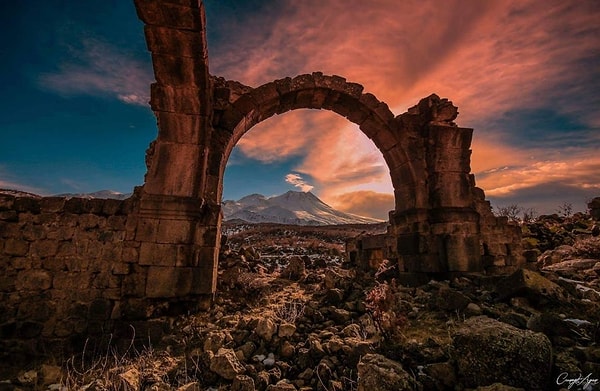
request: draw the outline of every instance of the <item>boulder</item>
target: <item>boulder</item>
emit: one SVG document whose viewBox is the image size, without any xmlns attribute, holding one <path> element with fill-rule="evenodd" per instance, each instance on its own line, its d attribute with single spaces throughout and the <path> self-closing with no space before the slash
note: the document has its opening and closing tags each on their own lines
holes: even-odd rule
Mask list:
<svg viewBox="0 0 600 391">
<path fill-rule="evenodd" d="M 454 355 L 458 368 L 459 380 L 467 387 L 489 386 L 495 383 L 501 383 L 508 386 L 524 388 L 528 390 L 543 390 L 548 389 L 552 366 L 552 347 L 550 341 L 544 334 L 520 329 L 484 316 L 468 318 L 453 335 L 453 344 Z"/>
<path fill-rule="evenodd" d="M 296 326 L 293 324 L 284 322 L 279 325 L 278 334 L 279 338 L 287 338 L 293 336 L 296 331 Z"/>
<path fill-rule="evenodd" d="M 538 303 L 550 300 L 557 300 L 561 301 L 566 300 L 566 295 L 564 290 L 558 285 L 544 277 L 539 273 L 525 269 L 519 269 L 511 275 L 499 281 L 496 287 L 496 292 L 500 300 L 502 300 L 517 296 L 522 296 L 527 298 L 533 303 Z"/>
<path fill-rule="evenodd" d="M 267 318 L 260 318 L 255 329 L 255 333 L 263 339 L 268 342 L 272 339 L 273 335 L 277 332 L 277 326 L 271 319 Z"/>
<path fill-rule="evenodd" d="M 553 264 L 562 262 L 571 258 L 572 258 L 576 251 L 574 247 L 569 245 L 562 245 L 553 250 L 548 250 L 541 254 L 538 259 L 538 263 L 540 267 L 545 267 Z"/>
<path fill-rule="evenodd" d="M 255 391 L 255 385 L 254 381 L 251 376 L 245 375 L 237 375 L 234 379 L 231 388 L 232 391 Z"/>
<path fill-rule="evenodd" d="M 210 360 L 210 370 L 213 372 L 226 379 L 231 380 L 235 379 L 236 376 L 242 374 L 245 370 L 244 366 L 240 363 L 233 349 L 229 349 L 221 348 L 214 357 Z"/>
<path fill-rule="evenodd" d="M 447 287 L 443 287 L 439 289 L 438 294 L 433 296 L 433 306 L 445 311 L 463 311 L 471 301 L 467 296 L 460 292 L 451 288 Z"/>
<path fill-rule="evenodd" d="M 178 388 L 177 387 L 177 391 L 200 391 L 203 389 L 199 386 L 201 385 L 197 382 L 190 382 Z"/>
<path fill-rule="evenodd" d="M 595 197 L 587 205 L 590 212 L 591 217 L 596 221 L 600 221 L 600 197 Z"/>
<path fill-rule="evenodd" d="M 358 391 L 372 391 L 376 390 L 383 391 L 387 390 L 392 391 L 411 390 L 415 389 L 415 385 L 416 381 L 403 368 L 401 364 L 378 354 L 366 354 L 361 359 L 357 366 L 358 374 Z"/>
<path fill-rule="evenodd" d="M 282 271 L 281 276 L 288 279 L 297 281 L 303 278 L 306 274 L 305 263 L 303 259 L 297 256 L 289 258 L 289 262 L 285 269 Z"/>
<path fill-rule="evenodd" d="M 297 390 L 295 386 L 284 379 L 274 384 L 269 385 L 266 389 L 268 391 L 295 391 Z"/>
</svg>

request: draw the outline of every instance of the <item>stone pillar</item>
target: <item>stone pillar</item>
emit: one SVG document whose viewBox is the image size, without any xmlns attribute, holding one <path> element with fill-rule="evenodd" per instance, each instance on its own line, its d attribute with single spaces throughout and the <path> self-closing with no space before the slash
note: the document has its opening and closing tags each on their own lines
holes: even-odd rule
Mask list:
<svg viewBox="0 0 600 391">
<path fill-rule="evenodd" d="M 432 95 L 395 119 L 406 155 L 405 164 L 390 168 L 396 196 L 396 210 L 390 214 L 390 234 L 396 238 L 400 270 L 412 272 L 442 273 L 482 270 L 479 225 L 479 215 L 474 206 L 472 191 L 474 183 L 470 170 L 470 149 L 472 129 L 458 127 L 452 122 L 458 114 L 457 108 L 445 99 Z"/>
<path fill-rule="evenodd" d="M 138 16 L 145 24 L 145 34 L 148 48 L 151 53 L 156 81 L 151 88 L 151 106 L 157 118 L 159 131 L 157 139 L 151 144 L 147 154 L 148 170 L 140 197 L 139 208 L 132 219 L 132 239 L 140 243 L 140 266 L 145 267 L 147 273 L 146 298 L 184 297 L 188 295 L 211 295 L 216 289 L 216 266 L 220 229 L 219 208 L 205 203 L 204 192 L 207 175 L 207 162 L 211 131 L 212 101 L 211 83 L 208 68 L 204 7 L 201 1 L 134 0 Z"/>
</svg>

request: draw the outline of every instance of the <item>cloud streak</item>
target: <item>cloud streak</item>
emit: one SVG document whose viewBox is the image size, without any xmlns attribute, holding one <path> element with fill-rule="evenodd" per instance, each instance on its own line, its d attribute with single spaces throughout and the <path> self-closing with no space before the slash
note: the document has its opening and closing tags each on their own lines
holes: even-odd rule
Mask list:
<svg viewBox="0 0 600 391">
<path fill-rule="evenodd" d="M 368 2 L 332 0 L 325 3 L 309 0 L 303 2 L 279 1 L 276 11 L 234 25 L 222 24 L 224 40 L 214 44 L 209 41 L 211 72 L 256 86 L 278 78 L 316 71 L 344 76 L 350 81 L 359 82 L 399 114 L 432 92 L 450 98 L 461 109 L 458 125 L 475 127 L 472 164 L 479 185 L 491 196 L 507 196 L 549 183 L 595 188 L 600 182 L 596 169 L 598 160 L 592 152 L 600 148 L 600 110 L 600 65 L 600 8 L 594 0 L 571 2 L 552 0 L 546 2 L 509 0 L 480 2 L 452 0 L 441 6 L 435 2 L 379 0 Z M 267 121 L 242 138 L 239 145 L 244 154 L 264 161 L 265 156 L 282 160 L 289 156 L 304 156 L 296 170 L 313 178 L 322 198 L 330 202 L 342 194 L 365 190 L 392 193 L 387 168 L 375 146 L 348 132 L 348 122 L 342 118 L 293 112 Z M 280 143 L 269 141 L 284 133 L 286 140 Z"/>
<path fill-rule="evenodd" d="M 314 187 L 306 182 L 300 175 L 292 173 L 288 173 L 285 178 L 285 181 L 290 184 L 304 192 L 308 192 L 312 190 Z"/>
<path fill-rule="evenodd" d="M 129 54 L 98 40 L 88 38 L 82 40 L 80 49 L 71 48 L 72 56 L 69 61 L 61 63 L 57 72 L 50 72 L 39 75 L 38 84 L 43 88 L 67 96 L 83 95 L 102 96 L 108 96 L 129 104 L 147 106 L 149 101 L 149 86 L 153 79 L 153 75 L 145 63 L 134 58 Z"/>
<path fill-rule="evenodd" d="M 394 209 L 394 198 L 393 194 L 379 193 L 372 191 L 364 190 L 345 193 L 336 196 L 330 201 L 330 205 L 339 210 L 344 211 L 363 216 L 367 216 L 377 218 L 383 220 L 387 220 L 389 212 Z"/>
</svg>

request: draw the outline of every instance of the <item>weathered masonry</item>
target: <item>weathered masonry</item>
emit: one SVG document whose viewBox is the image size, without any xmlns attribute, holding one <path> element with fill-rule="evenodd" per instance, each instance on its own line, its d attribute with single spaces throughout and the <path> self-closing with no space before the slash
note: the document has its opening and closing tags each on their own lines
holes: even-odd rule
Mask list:
<svg viewBox="0 0 600 391">
<path fill-rule="evenodd" d="M 152 58 L 156 81 L 151 87 L 151 105 L 158 121 L 158 135 L 145 156 L 148 168 L 144 185 L 136 190 L 133 197 L 126 201 L 44 198 L 0 197 L 0 351 L 7 355 L 25 345 L 31 352 L 73 338 L 115 331 L 117 336 L 129 334 L 132 323 L 141 338 L 160 333 L 161 324 L 144 321 L 166 314 L 206 308 L 215 292 L 221 221 L 221 202 L 224 170 L 233 147 L 250 128 L 272 116 L 296 109 L 320 109 L 333 111 L 359 126 L 380 150 L 388 166 L 395 193 L 395 210 L 390 212 L 389 230 L 383 239 L 385 256 L 396 261 L 401 272 L 414 273 L 502 272 L 512 270 L 522 262 L 519 229 L 494 216 L 482 190 L 476 187 L 470 167 L 472 129 L 458 127 L 454 122 L 459 111 L 447 100 L 431 95 L 403 114 L 395 116 L 384 103 L 358 85 L 340 77 L 315 73 L 280 79 L 255 88 L 209 75 L 203 3 L 196 0 L 135 0 L 136 9 L 145 26 L 146 39 Z"/>
</svg>

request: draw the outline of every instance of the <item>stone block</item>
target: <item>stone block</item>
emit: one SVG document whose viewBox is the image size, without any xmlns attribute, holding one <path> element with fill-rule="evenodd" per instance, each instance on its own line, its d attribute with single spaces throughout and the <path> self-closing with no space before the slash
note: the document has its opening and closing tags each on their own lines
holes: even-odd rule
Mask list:
<svg viewBox="0 0 600 391">
<path fill-rule="evenodd" d="M 152 55 L 155 76 L 158 83 L 163 85 L 180 86 L 194 86 L 203 90 L 207 88 L 209 82 L 205 64 L 196 58 L 183 57 L 175 55 L 160 54 L 156 53 Z"/>
<path fill-rule="evenodd" d="M 78 215 L 86 213 L 89 213 L 89 204 L 88 206 L 90 200 L 87 199 L 74 197 L 74 198 L 69 199 L 65 202 L 65 206 L 64 208 L 65 212 L 73 214 Z"/>
<path fill-rule="evenodd" d="M 122 258 L 122 254 L 123 246 L 122 242 L 117 241 L 113 243 L 109 242 L 103 245 L 101 252 L 99 255 L 99 259 L 105 262 L 105 263 L 109 263 L 120 262 Z"/>
<path fill-rule="evenodd" d="M 179 244 L 188 243 L 192 235 L 192 221 L 188 220 L 172 220 L 162 219 L 159 223 L 156 241 L 158 243 L 168 243 Z"/>
<path fill-rule="evenodd" d="M 0 262 L 10 262 L 11 267 L 15 269 L 15 270 L 28 269 L 32 268 L 33 263 L 31 257 L 10 257 L 2 258 L 0 255 Z"/>
<path fill-rule="evenodd" d="M 166 266 L 175 266 L 177 261 L 177 250 L 178 246 L 173 244 L 142 243 L 140 249 L 139 265 Z"/>
<path fill-rule="evenodd" d="M 101 223 L 102 219 L 98 216 L 94 214 L 82 214 L 79 219 L 79 225 L 82 229 L 87 230 L 91 230 L 99 227 Z"/>
<path fill-rule="evenodd" d="M 64 207 L 66 200 L 64 197 L 45 197 L 40 200 L 40 208 L 42 213 L 56 213 L 62 211 Z"/>
<path fill-rule="evenodd" d="M 200 246 L 208 246 L 210 247 L 219 245 L 220 239 L 220 233 L 216 226 L 207 226 L 198 224 L 194 231 L 194 239 L 193 244 Z"/>
<path fill-rule="evenodd" d="M 34 214 L 39 214 L 41 210 L 40 209 L 40 199 L 31 197 L 15 197 L 13 207 L 17 212 L 22 213 L 26 212 Z"/>
<path fill-rule="evenodd" d="M 116 231 L 125 231 L 127 218 L 126 216 L 109 216 L 106 221 L 106 227 L 109 229 Z"/>
<path fill-rule="evenodd" d="M 90 267 L 90 258 L 83 256 L 64 256 L 62 258 L 68 271 L 74 272 L 87 271 Z"/>
<path fill-rule="evenodd" d="M 6 211 L 8 210 L 12 210 L 14 206 L 14 201 L 15 197 L 11 195 L 0 194 L 0 212 Z"/>
<path fill-rule="evenodd" d="M 4 253 L 8 255 L 15 256 L 26 256 L 29 251 L 29 242 L 24 240 L 14 239 L 10 239 L 6 240 L 4 247 Z"/>
<path fill-rule="evenodd" d="M 15 276 L 16 272 L 11 272 L 13 273 L 3 273 L 0 277 L 0 292 L 11 292 L 15 290 L 16 285 Z"/>
<path fill-rule="evenodd" d="M 137 248 L 133 247 L 129 247 L 125 246 L 123 249 L 122 254 L 122 260 L 123 262 L 132 263 L 138 263 L 139 259 L 139 252 Z"/>
<path fill-rule="evenodd" d="M 213 264 L 207 263 L 199 267 L 195 267 L 190 269 L 190 273 L 192 274 L 192 284 L 190 293 L 195 294 L 213 294 L 216 290 L 217 274 L 217 270 L 216 263 Z"/>
<path fill-rule="evenodd" d="M 112 264 L 111 270 L 112 274 L 117 275 L 126 275 L 130 273 L 131 265 L 128 263 L 120 262 L 116 262 Z"/>
<path fill-rule="evenodd" d="M 60 272 L 54 272 L 52 287 L 57 290 L 71 291 L 75 292 L 79 292 L 81 290 L 90 288 L 91 274 L 86 272 L 70 272 L 62 271 Z"/>
<path fill-rule="evenodd" d="M 124 276 L 122 281 L 121 292 L 123 296 L 136 297 L 143 297 L 146 291 L 146 287 L 147 269 L 138 267 L 133 269 L 131 274 Z"/>
<path fill-rule="evenodd" d="M 146 180 L 145 190 L 150 194 L 163 194 L 168 196 L 193 197 L 195 194 L 203 162 L 201 158 L 203 156 L 204 148 L 198 145 L 186 144 L 169 144 L 158 142 L 155 148 L 154 162 L 148 172 Z"/>
<path fill-rule="evenodd" d="M 430 202 L 432 207 L 470 207 L 473 202 L 471 190 L 468 175 L 463 173 L 444 172 L 429 174 L 430 189 L 432 189 Z"/>
<path fill-rule="evenodd" d="M 437 125 L 429 124 L 429 138 L 432 142 L 433 145 L 445 146 L 443 148 L 456 148 L 462 150 L 469 150 L 471 145 L 473 129 L 450 126 Z"/>
<path fill-rule="evenodd" d="M 5 211 L 0 211 L 0 223 L 5 222 L 17 222 L 19 219 L 18 214 L 16 211 L 12 210 L 7 210 Z"/>
<path fill-rule="evenodd" d="M 42 226 L 29 223 L 22 227 L 21 232 L 22 238 L 28 241 L 34 241 L 46 238 L 46 230 Z"/>
<path fill-rule="evenodd" d="M 110 319 L 110 315 L 112 311 L 113 306 L 113 302 L 111 300 L 103 299 L 95 299 L 90 305 L 88 318 L 94 320 L 103 320 Z"/>
<path fill-rule="evenodd" d="M 31 255 L 34 256 L 43 257 L 41 258 L 51 257 L 57 254 L 58 248 L 58 242 L 54 240 L 40 240 L 42 241 L 33 242 L 31 245 Z"/>
<path fill-rule="evenodd" d="M 172 28 L 147 25 L 144 30 L 148 49 L 154 54 L 163 54 L 193 58 L 206 58 L 206 48 L 201 36 L 198 32 L 181 30 Z"/>
<path fill-rule="evenodd" d="M 192 274 L 190 268 L 165 267 L 149 267 L 148 269 L 146 291 L 146 296 L 150 298 L 165 298 L 183 296 L 187 294 L 191 291 L 192 281 Z"/>
<path fill-rule="evenodd" d="M 18 273 L 17 277 L 16 286 L 18 290 L 44 290 L 49 289 L 52 285 L 52 276 L 49 271 L 43 270 L 23 270 Z"/>
<path fill-rule="evenodd" d="M 88 200 L 87 205 L 87 213 L 98 215 L 102 214 L 102 213 L 104 207 L 105 199 L 95 198 L 93 198 Z"/>
<path fill-rule="evenodd" d="M 197 5 L 192 8 L 189 5 L 190 1 L 187 0 L 188 6 L 167 2 L 158 2 L 150 0 L 135 0 L 136 9 L 139 18 L 145 23 L 149 25 L 164 26 L 178 29 L 199 31 L 203 28 L 200 10 Z"/>
<path fill-rule="evenodd" d="M 205 130 L 208 125 L 207 118 L 199 115 L 167 112 L 156 112 L 159 129 L 160 129 L 158 139 L 169 142 L 180 143 L 200 143 L 204 140 Z"/>
<path fill-rule="evenodd" d="M 157 237 L 158 227 L 159 221 L 157 218 L 149 219 L 144 218 L 140 218 L 137 222 L 137 227 L 135 231 L 136 232 L 135 239 L 136 241 L 147 242 L 155 242 Z"/>
<path fill-rule="evenodd" d="M 123 204 L 123 200 L 112 199 L 108 199 L 104 201 L 103 207 L 101 212 L 103 215 L 110 216 L 118 215 Z"/>
<path fill-rule="evenodd" d="M 187 87 L 176 87 L 154 83 L 151 86 L 151 108 L 155 111 L 161 111 L 194 115 L 199 115 L 208 116 L 208 99 L 199 88 Z"/>
</svg>

